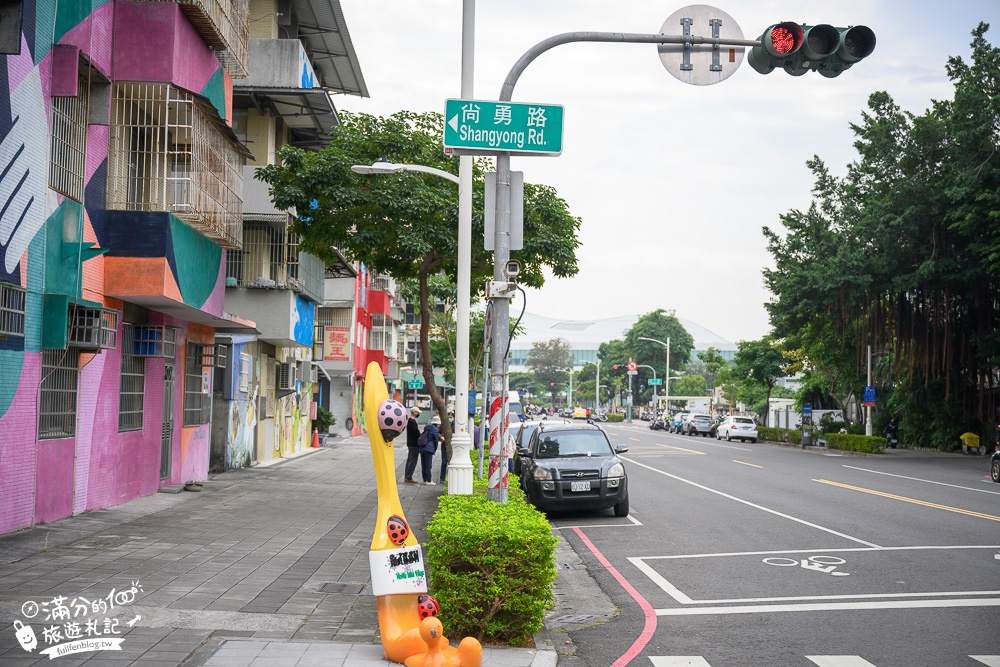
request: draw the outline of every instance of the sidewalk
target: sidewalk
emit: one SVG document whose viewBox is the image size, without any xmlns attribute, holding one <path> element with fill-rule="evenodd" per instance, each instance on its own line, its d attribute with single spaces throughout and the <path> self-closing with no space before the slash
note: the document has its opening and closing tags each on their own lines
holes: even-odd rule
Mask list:
<svg viewBox="0 0 1000 667">
<path fill-rule="evenodd" d="M 108 665 L 250 667 L 354 667 L 394 665 L 383 658 L 374 599 L 370 590 L 368 554 L 378 504 L 368 438 L 355 436 L 271 465 L 211 475 L 200 492 L 185 492 L 179 487 L 104 510 L 99 510 L 0 537 L 0 663 L 6 667 L 50 664 L 40 650 L 71 641 L 65 635 L 52 642 L 52 628 L 66 633 L 67 623 L 78 623 L 78 638 L 117 641 L 120 650 L 94 650 L 58 656 L 58 667 Z M 398 485 L 405 516 L 421 543 L 426 542 L 426 526 L 447 486 Z M 558 656 L 543 632 L 532 649 L 485 647 L 483 665 L 495 667 L 553 667 Z M 39 645 L 32 653 L 20 648 L 13 621 L 32 627 Z M 396 467 L 401 472 L 407 448 L 396 446 Z"/>
</svg>

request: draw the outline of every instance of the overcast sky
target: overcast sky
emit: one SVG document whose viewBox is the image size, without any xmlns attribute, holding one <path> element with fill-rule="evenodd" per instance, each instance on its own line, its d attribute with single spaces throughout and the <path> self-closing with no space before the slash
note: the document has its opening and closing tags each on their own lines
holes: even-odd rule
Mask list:
<svg viewBox="0 0 1000 667">
<path fill-rule="evenodd" d="M 563 154 L 558 157 L 512 157 L 512 169 L 524 171 L 525 181 L 553 185 L 581 220 L 578 276 L 570 279 L 549 279 L 542 290 L 528 290 L 527 312 L 551 317 L 583 320 L 644 313 L 661 307 L 702 325 L 733 342 L 758 338 L 769 331 L 761 269 L 771 264 L 760 228 L 780 229 L 780 214 L 810 205 L 812 178 L 804 163 L 816 154 L 839 176 L 856 156 L 850 124 L 859 122 L 870 93 L 886 90 L 904 110 L 921 115 L 934 100 L 953 96 L 944 65 L 950 55 L 969 56 L 970 32 L 980 20 L 993 24 L 989 41 L 1000 44 L 1000 0 L 843 0 L 833 3 L 780 0 L 733 0 L 718 6 L 738 23 L 746 39 L 756 39 L 767 26 L 780 21 L 870 26 L 878 38 L 874 54 L 833 80 L 813 73 L 794 78 L 779 70 L 763 77 L 745 62 L 733 76 L 714 86 L 691 86 L 678 81 L 663 68 L 655 45 L 578 43 L 556 47 L 530 64 L 515 86 L 513 101 L 558 104 L 565 107 Z M 337 108 L 386 116 L 399 110 L 443 112 L 446 98 L 461 98 L 461 0 L 340 0 L 371 98 L 337 96 Z M 540 41 L 560 33 L 578 31 L 658 33 L 667 17 L 686 5 L 643 0 L 480 0 L 476 6 L 475 99 L 496 100 L 506 75 L 521 55 Z M 522 310 L 520 298 L 512 305 L 512 317 Z"/>
</svg>

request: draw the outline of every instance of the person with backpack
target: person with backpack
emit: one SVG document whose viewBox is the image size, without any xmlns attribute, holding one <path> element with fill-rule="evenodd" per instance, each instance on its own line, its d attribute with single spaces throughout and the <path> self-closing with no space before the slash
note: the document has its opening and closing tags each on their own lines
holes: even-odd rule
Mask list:
<svg viewBox="0 0 1000 667">
<path fill-rule="evenodd" d="M 439 424 L 441 424 L 441 420 L 439 416 L 435 414 L 426 426 L 418 439 L 418 448 L 420 456 L 423 481 L 424 485 L 436 485 L 432 480 L 432 467 L 433 457 L 437 450 L 440 438 Z"/>
<path fill-rule="evenodd" d="M 415 406 L 410 409 L 410 415 L 406 426 L 407 458 L 404 470 L 404 483 L 414 484 L 418 483 L 412 478 L 419 458 L 418 444 L 418 440 L 421 434 L 417 419 L 421 413 L 420 409 Z"/>
</svg>

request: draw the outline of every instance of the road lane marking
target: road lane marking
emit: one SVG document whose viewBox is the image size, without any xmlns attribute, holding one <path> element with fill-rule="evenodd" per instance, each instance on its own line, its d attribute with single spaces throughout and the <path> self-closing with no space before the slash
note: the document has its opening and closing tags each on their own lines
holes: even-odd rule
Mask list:
<svg viewBox="0 0 1000 667">
<path fill-rule="evenodd" d="M 821 479 L 813 479 L 812 481 L 878 496 L 951 512 L 957 513 L 978 518 L 982 518 L 1000 522 L 1000 516 L 996 516 L 948 506 L 938 504 L 874 490 Z"/>
<path fill-rule="evenodd" d="M 804 656 L 809 660 L 814 663 L 819 667 L 877 667 L 859 656 L 835 655 L 837 656 Z"/>
<path fill-rule="evenodd" d="M 753 605 L 726 607 L 705 607 L 693 608 L 689 607 L 656 609 L 657 616 L 722 615 L 815 611 L 829 611 L 893 609 L 943 608 L 982 607 L 1000 607 L 1000 597 L 977 600 L 972 599 L 960 600 L 905 600 L 866 602 L 853 602 L 777 605 Z"/>
<path fill-rule="evenodd" d="M 636 519 L 631 514 L 625 518 L 629 521 L 629 524 L 617 523 L 594 524 L 588 525 L 578 525 L 552 526 L 552 529 L 557 530 L 566 530 L 580 528 L 610 528 L 633 527 L 644 526 L 641 522 Z"/>
<path fill-rule="evenodd" d="M 687 453 L 699 455 L 706 455 L 706 452 L 703 452 L 665 444 L 663 443 L 655 443 L 657 446 Z"/>
<path fill-rule="evenodd" d="M 994 491 L 990 491 L 983 489 L 979 489 L 929 480 L 890 473 L 848 465 L 844 464 L 843 467 L 866 472 L 905 479 L 955 488 L 979 492 L 983 492 L 995 495 L 1000 495 L 1000 492 Z"/>
<path fill-rule="evenodd" d="M 638 438 L 629 436 L 631 437 L 629 439 L 636 442 L 640 442 L 642 441 Z"/>
<path fill-rule="evenodd" d="M 877 549 L 882 547 L 874 543 L 864 540 L 791 516 L 714 489 L 666 472 L 640 462 L 632 458 L 622 456 L 621 458 L 637 466 L 690 485 L 757 509 L 839 537 Z"/>
<path fill-rule="evenodd" d="M 710 663 L 705 660 L 702 656 L 650 656 L 649 659 L 654 667 L 711 667 Z"/>
<path fill-rule="evenodd" d="M 741 461 L 737 460 L 733 460 L 734 463 L 738 463 L 739 464 L 756 468 L 763 469 L 763 466 L 758 465 Z"/>
<path fill-rule="evenodd" d="M 643 613 L 644 619 L 644 625 L 643 630 L 626 652 L 613 663 L 610 667 L 625 667 L 638 656 L 654 636 L 657 625 L 657 615 L 651 604 L 640 594 L 597 548 L 581 530 L 575 529 L 576 534 L 597 559 L 639 606 Z"/>
<path fill-rule="evenodd" d="M 970 655 L 969 657 L 974 660 L 990 667 L 1000 667 L 1000 656 L 978 655 Z"/>
<path fill-rule="evenodd" d="M 723 557 L 741 557 L 778 556 L 795 554 L 870 553 L 884 554 L 888 552 L 899 551 L 912 552 L 916 551 L 997 550 L 1000 545 L 934 545 L 874 548 L 841 548 L 825 549 L 821 548 L 777 551 L 759 551 L 631 557 L 626 559 L 664 592 L 682 605 L 741 605 L 781 602 L 787 603 L 806 602 L 863 600 L 874 601 L 907 598 L 934 598 L 964 596 L 1000 596 L 1000 590 L 966 591 L 930 591 L 907 593 L 877 593 L 793 596 L 714 599 L 693 599 L 670 582 L 647 561 L 675 561 L 685 559 L 699 559 Z"/>
</svg>

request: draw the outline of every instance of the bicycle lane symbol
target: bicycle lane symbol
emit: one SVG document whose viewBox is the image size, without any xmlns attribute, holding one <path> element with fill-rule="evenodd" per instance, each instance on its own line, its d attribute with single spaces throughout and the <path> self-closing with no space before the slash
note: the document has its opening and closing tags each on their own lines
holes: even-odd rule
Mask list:
<svg viewBox="0 0 1000 667">
<path fill-rule="evenodd" d="M 801 560 L 779 557 L 773 557 L 762 559 L 765 564 L 781 567 L 796 567 L 801 566 L 802 568 L 832 575 L 833 576 L 849 576 L 849 572 L 835 571 L 839 565 L 845 564 L 846 560 L 838 557 L 822 555 L 817 555 Z"/>
</svg>

